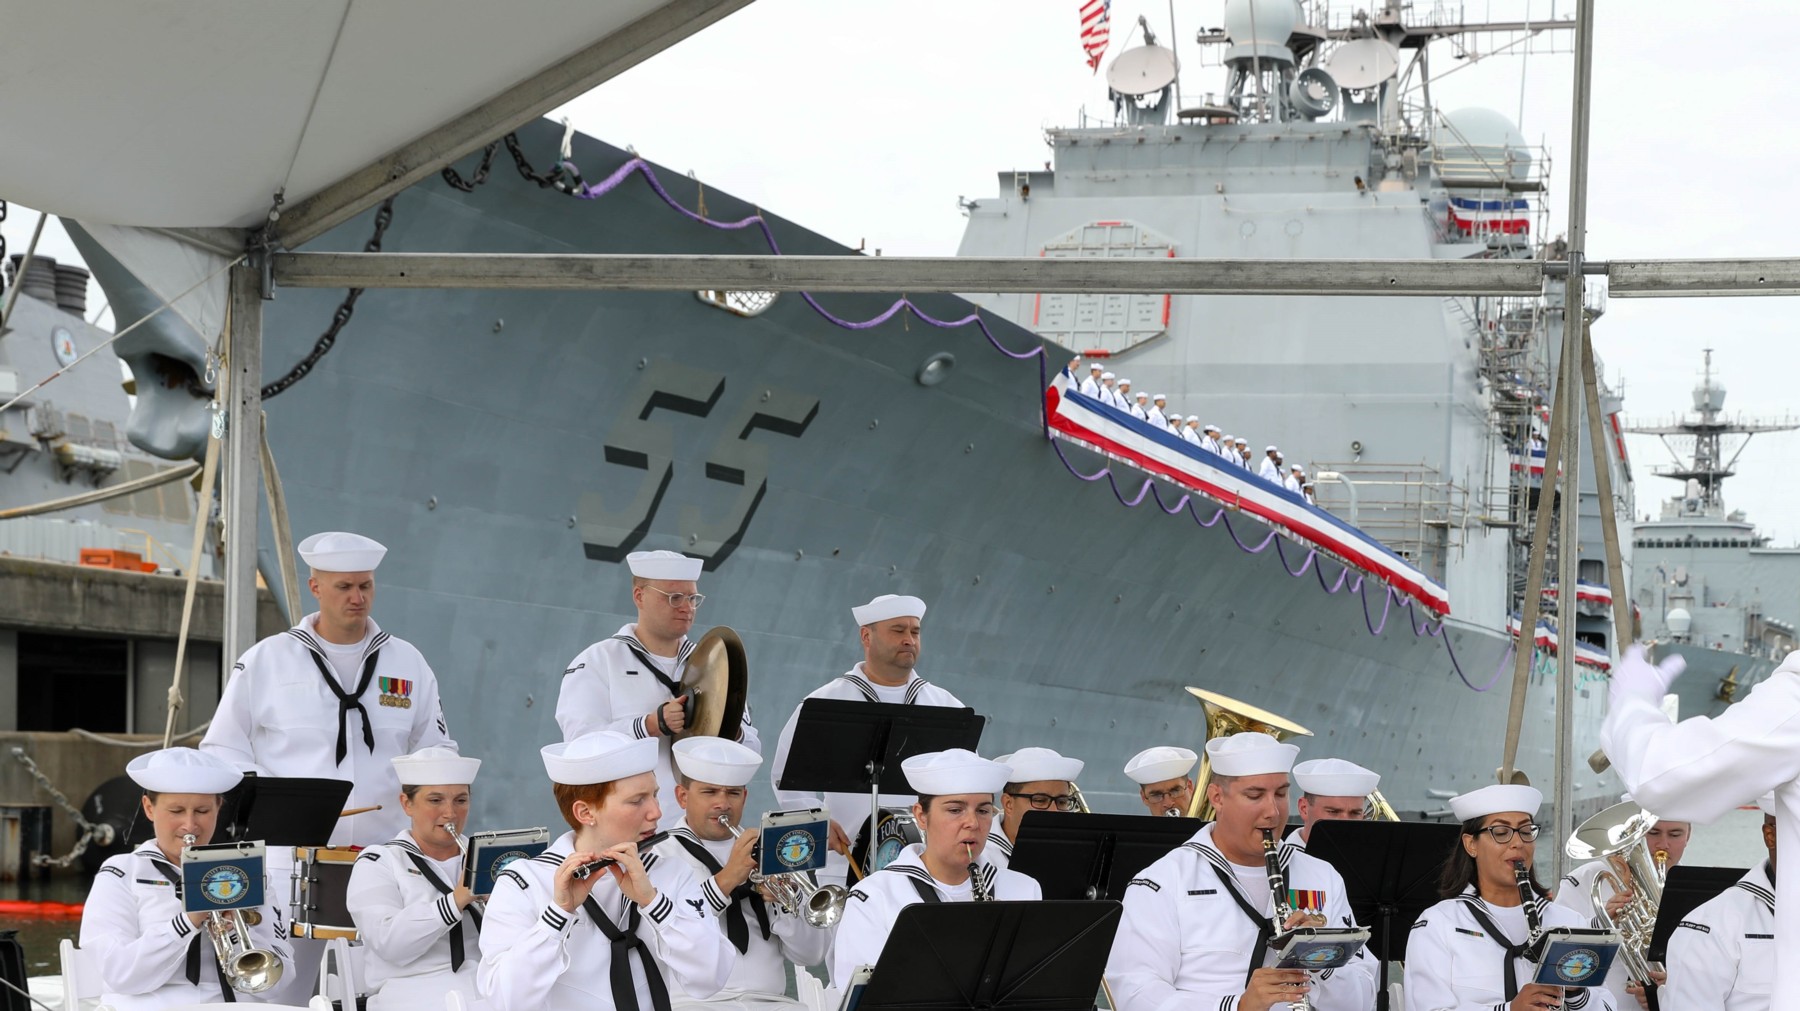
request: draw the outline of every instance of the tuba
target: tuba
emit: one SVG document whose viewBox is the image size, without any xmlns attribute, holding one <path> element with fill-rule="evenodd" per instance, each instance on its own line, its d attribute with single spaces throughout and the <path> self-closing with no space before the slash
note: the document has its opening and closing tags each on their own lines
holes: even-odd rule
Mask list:
<svg viewBox="0 0 1800 1011">
<path fill-rule="evenodd" d="M 1648 951 L 1662 893 L 1667 859 L 1667 852 L 1652 853 L 1645 839 L 1659 819 L 1631 801 L 1607 808 L 1583 822 L 1574 832 L 1564 850 L 1575 860 L 1605 859 L 1610 866 L 1598 873 L 1589 890 L 1595 919 L 1601 929 L 1617 932 L 1621 940 L 1620 955 L 1633 981 L 1649 983 L 1652 971 L 1663 968 L 1649 960 Z M 1608 883 L 1614 895 L 1631 889 L 1633 895 L 1616 919 L 1608 915 L 1601 884 Z"/>
<path fill-rule="evenodd" d="M 1222 695 L 1188 686 L 1185 690 L 1202 705 L 1205 718 L 1205 740 L 1243 732 L 1262 732 L 1284 741 L 1292 737 L 1313 736 L 1310 730 L 1284 718 Z M 1187 815 L 1210 820 L 1215 814 L 1206 799 L 1206 791 L 1211 775 L 1210 759 L 1205 752 L 1203 739 L 1199 770 Z"/>
<path fill-rule="evenodd" d="M 254 948 L 250 936 L 249 927 L 261 919 L 254 909 L 247 916 L 241 909 L 209 913 L 206 930 L 214 945 L 216 957 L 225 981 L 235 991 L 246 994 L 259 994 L 271 988 L 282 978 L 285 967 L 278 954 L 271 950 Z M 184 846 L 193 846 L 197 838 L 192 835 L 183 835 Z"/>
</svg>

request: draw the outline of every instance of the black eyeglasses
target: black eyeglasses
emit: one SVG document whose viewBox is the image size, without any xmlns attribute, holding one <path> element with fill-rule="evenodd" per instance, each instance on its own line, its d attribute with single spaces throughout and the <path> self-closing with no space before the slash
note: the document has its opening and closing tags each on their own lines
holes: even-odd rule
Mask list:
<svg viewBox="0 0 1800 1011">
<path fill-rule="evenodd" d="M 1007 796 L 1028 800 L 1032 810 L 1048 810 L 1052 808 L 1061 811 L 1072 811 L 1076 809 L 1076 803 L 1074 797 L 1068 794 L 1053 795 L 1042 793 L 1019 793 L 1006 791 Z"/>
<path fill-rule="evenodd" d="M 704 594 L 696 593 L 692 594 L 672 593 L 652 587 L 644 587 L 666 597 L 671 607 L 678 610 L 686 606 L 690 606 L 697 610 L 706 598 Z"/>
<path fill-rule="evenodd" d="M 1170 800 L 1174 800 L 1191 794 L 1191 786 L 1184 783 L 1173 788 L 1166 790 L 1154 790 L 1146 791 L 1145 797 L 1151 804 L 1160 804 Z"/>
<path fill-rule="evenodd" d="M 1523 842 L 1534 842 L 1541 832 L 1541 827 L 1535 824 L 1529 824 L 1515 828 L 1509 825 L 1501 824 L 1496 824 L 1477 830 L 1477 834 L 1489 834 L 1497 844 L 1505 845 L 1511 842 L 1516 833 Z"/>
</svg>

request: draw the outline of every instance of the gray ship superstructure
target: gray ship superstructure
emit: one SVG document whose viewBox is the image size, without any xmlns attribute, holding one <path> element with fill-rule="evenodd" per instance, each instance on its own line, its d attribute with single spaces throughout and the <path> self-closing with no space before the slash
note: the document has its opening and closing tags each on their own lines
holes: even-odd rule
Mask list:
<svg viewBox="0 0 1800 1011">
<path fill-rule="evenodd" d="M 861 659 L 849 608 L 881 593 L 916 593 L 929 603 L 920 671 L 987 716 L 984 753 L 1042 744 L 1088 760 L 1082 790 L 1102 811 L 1135 808 L 1123 763 L 1147 744 L 1200 742 L 1200 710 L 1181 690 L 1192 685 L 1237 697 L 1314 729 L 1307 757 L 1344 756 L 1383 773 L 1383 792 L 1401 812 L 1442 811 L 1442 797 L 1491 781 L 1505 728 L 1506 612 L 1517 591 L 1533 483 L 1528 444 L 1546 397 L 1561 306 L 1536 299 L 1043 300 L 1045 314 L 1166 327 L 1114 352 L 1175 398 L 1354 483 L 1339 496 L 1321 482 L 1321 501 L 1450 587 L 1452 618 L 1442 625 L 1326 556 L 1312 557 L 1255 520 L 1183 492 L 1044 434 L 1045 385 L 1090 335 L 1026 317 L 1024 303 L 945 296 L 853 295 L 369 290 L 332 344 L 320 341 L 342 293 L 283 288 L 264 311 L 266 383 L 307 359 L 311 370 L 266 401 L 269 438 L 295 531 L 353 529 L 389 544 L 374 614 L 383 627 L 419 645 L 437 670 L 452 731 L 466 753 L 484 758 L 478 815 L 486 825 L 542 824 L 550 816 L 537 747 L 557 739 L 554 705 L 569 657 L 631 619 L 627 551 L 663 547 L 706 558 L 700 626 L 730 624 L 747 645 L 754 716 L 769 736 L 804 695 Z M 1531 256 L 1509 202 L 1537 184 L 1507 132 L 1447 147 L 1356 110 L 1387 86 L 1323 93 L 1346 111 L 1311 121 L 1244 111 L 1241 104 L 1280 85 L 1278 67 L 1208 120 L 1057 132 L 1058 167 L 975 209 L 965 252 L 1029 249 L 1074 231 L 1074 253 L 1113 253 L 1125 220 L 1147 255 Z M 515 146 L 462 160 L 453 185 L 433 177 L 398 194 L 382 249 L 849 255 L 852 251 L 750 202 L 597 141 L 541 120 L 517 131 Z M 202 342 L 178 319 L 160 319 L 120 345 L 186 372 L 139 399 L 132 432 L 168 434 L 163 452 L 182 457 L 203 446 L 209 396 Z M 1552 776 L 1553 683 L 1535 677 L 1519 765 L 1543 781 Z M 1579 741 L 1595 738 L 1604 700 L 1588 671 L 1571 704 Z M 362 249 L 378 215 L 364 212 L 307 248 Z M 75 231 L 108 295 L 131 284 L 129 271 Z M 1574 782 L 1578 807 L 1598 807 L 1613 788 L 1585 773 Z M 1452 192 L 1477 201 L 1468 235 L 1452 222 Z"/>
<path fill-rule="evenodd" d="M 1633 534 L 1638 562 L 1633 581 L 1633 597 L 1645 638 L 1659 640 L 1659 649 L 1682 654 L 1690 668 L 1676 683 L 1682 716 L 1711 714 L 1740 699 L 1795 647 L 1800 611 L 1800 548 L 1775 546 L 1741 511 L 1727 508 L 1722 490 L 1725 479 L 1735 475 L 1739 458 L 1756 434 L 1800 430 L 1800 419 L 1732 416 L 1725 413 L 1726 386 L 1713 372 L 1711 348 L 1706 350 L 1702 376 L 1694 388 L 1692 411 L 1658 423 L 1625 427 L 1626 432 L 1659 436 L 1675 462 L 1653 468 L 1654 475 L 1679 482 L 1680 490 L 1663 502 L 1659 516 L 1635 523 Z"/>
</svg>

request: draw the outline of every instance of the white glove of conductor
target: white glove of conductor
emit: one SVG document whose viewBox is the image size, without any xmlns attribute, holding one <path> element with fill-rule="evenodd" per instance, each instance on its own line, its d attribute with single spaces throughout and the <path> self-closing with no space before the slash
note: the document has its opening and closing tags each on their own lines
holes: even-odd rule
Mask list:
<svg viewBox="0 0 1800 1011">
<path fill-rule="evenodd" d="M 1613 672 L 1610 680 L 1609 701 L 1614 709 L 1627 700 L 1642 700 L 1653 706 L 1659 706 L 1673 681 L 1685 668 L 1685 661 L 1681 656 L 1672 654 L 1653 665 L 1646 659 L 1644 646 L 1636 643 L 1626 650 L 1618 669 Z"/>
</svg>

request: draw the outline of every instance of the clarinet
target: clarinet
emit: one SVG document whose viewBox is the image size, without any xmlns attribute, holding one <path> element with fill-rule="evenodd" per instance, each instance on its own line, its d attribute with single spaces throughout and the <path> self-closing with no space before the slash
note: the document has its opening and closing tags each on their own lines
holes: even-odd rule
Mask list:
<svg viewBox="0 0 1800 1011">
<path fill-rule="evenodd" d="M 1527 923 L 1527 932 L 1525 957 L 1534 962 L 1540 958 L 1544 932 L 1541 920 L 1541 899 L 1533 887 L 1530 878 L 1530 869 L 1525 862 L 1517 861 L 1513 863 L 1515 877 Z"/>
<path fill-rule="evenodd" d="M 1268 880 L 1273 899 L 1273 927 L 1274 937 L 1281 937 L 1287 930 L 1286 924 L 1294 912 L 1288 898 L 1284 875 L 1278 857 L 1278 847 L 1274 829 L 1263 829 L 1263 853 Z M 1291 1011 L 1311 1011 L 1310 992 L 1287 1004 Z M 1276 947 L 1273 937 L 1270 943 L 1271 948 Z M 1310 971 L 1308 977 L 1309 984 L 1312 978 Z"/>
<path fill-rule="evenodd" d="M 965 846 L 969 858 L 968 869 L 971 881 L 973 901 L 991 901 L 995 898 L 984 885 L 980 876 L 980 866 L 974 857 L 972 845 Z"/>
</svg>

